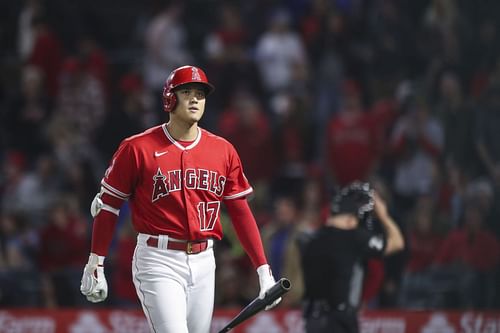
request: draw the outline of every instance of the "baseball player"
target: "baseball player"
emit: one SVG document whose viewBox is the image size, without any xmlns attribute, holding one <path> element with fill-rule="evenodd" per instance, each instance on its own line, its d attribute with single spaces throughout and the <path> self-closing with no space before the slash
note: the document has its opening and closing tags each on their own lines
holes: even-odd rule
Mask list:
<svg viewBox="0 0 500 333">
<path fill-rule="evenodd" d="M 258 273 L 261 299 L 275 281 L 265 256 L 258 228 L 246 198 L 253 190 L 244 174 L 240 159 L 235 149 L 228 141 L 199 127 L 198 123 L 204 113 L 206 98 L 214 89 L 203 70 L 193 66 L 183 66 L 172 71 L 165 83 L 163 94 L 164 111 L 170 115 L 168 122 L 123 140 L 115 153 L 102 181 L 100 190 L 92 202 L 91 213 L 94 218 L 90 256 L 84 270 L 81 282 L 81 291 L 90 302 L 104 301 L 108 293 L 103 264 L 111 242 L 120 208 L 125 199 L 129 201 L 133 225 L 138 234 L 136 247 L 132 262 L 133 280 L 145 315 L 153 333 L 209 333 L 214 300 L 215 263 L 213 249 L 214 241 L 222 239 L 222 229 L 219 219 L 223 201 L 230 216 L 238 236 Z M 279 299 L 266 309 L 272 308 L 279 303 Z"/>
</svg>

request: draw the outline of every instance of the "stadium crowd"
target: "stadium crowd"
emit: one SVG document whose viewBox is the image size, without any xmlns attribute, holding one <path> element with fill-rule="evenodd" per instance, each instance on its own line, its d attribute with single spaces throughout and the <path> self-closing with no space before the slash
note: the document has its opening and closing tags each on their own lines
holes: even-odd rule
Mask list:
<svg viewBox="0 0 500 333">
<path fill-rule="evenodd" d="M 299 307 L 301 298 L 300 241 L 322 224 L 334 189 L 356 179 L 370 181 L 386 200 L 409 245 L 404 253 L 369 262 L 363 297 L 367 308 L 468 309 L 500 308 L 500 32 L 496 16 L 500 3 L 493 0 L 477 2 L 462 0 L 278 0 L 100 1 L 98 6 L 85 1 L 29 0 L 0 3 L 0 260 L 0 307 L 139 307 L 131 280 L 131 257 L 136 242 L 126 209 L 121 210 L 120 227 L 106 269 L 111 291 L 108 301 L 98 305 L 89 304 L 79 292 L 80 276 L 88 255 L 91 225 L 90 204 L 114 150 L 122 139 L 167 120 L 161 106 L 161 89 L 170 70 L 188 63 L 203 68 L 217 90 L 210 97 L 201 126 L 228 139 L 237 148 L 254 191 L 251 202 L 275 277 L 288 277 L 294 286 L 280 306 Z M 246 306 L 259 289 L 248 258 L 239 246 L 227 217 L 222 218 L 226 237 L 216 245 L 217 259 L 216 307 Z"/>
</svg>

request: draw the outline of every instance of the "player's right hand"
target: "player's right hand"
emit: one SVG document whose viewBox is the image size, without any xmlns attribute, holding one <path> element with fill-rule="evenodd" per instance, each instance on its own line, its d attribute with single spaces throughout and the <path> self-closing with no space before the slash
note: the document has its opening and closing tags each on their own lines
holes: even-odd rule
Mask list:
<svg viewBox="0 0 500 333">
<path fill-rule="evenodd" d="M 89 257 L 88 263 L 85 265 L 81 281 L 80 292 L 85 295 L 88 301 L 95 303 L 104 301 L 106 299 L 108 292 L 108 288 L 106 278 L 105 278 L 103 266 L 104 258 L 103 256 L 98 256 L 97 254 L 91 253 Z"/>
<path fill-rule="evenodd" d="M 266 292 L 272 287 L 273 287 L 276 282 L 273 276 L 269 264 L 258 266 L 257 271 L 259 278 L 259 283 L 260 287 L 259 298 L 264 299 Z M 282 298 L 280 297 L 271 304 L 266 306 L 265 309 L 266 311 L 273 308 L 281 302 Z"/>
</svg>

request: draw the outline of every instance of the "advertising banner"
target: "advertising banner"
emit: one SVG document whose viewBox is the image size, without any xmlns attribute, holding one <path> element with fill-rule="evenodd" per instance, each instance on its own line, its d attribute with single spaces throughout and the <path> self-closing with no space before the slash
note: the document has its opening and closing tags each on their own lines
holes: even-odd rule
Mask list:
<svg viewBox="0 0 500 333">
<path fill-rule="evenodd" d="M 0 333 L 150 333 L 147 322 L 141 310 L 84 309 L 49 310 L 5 309 L 0 311 Z M 360 325 L 362 333 L 500 333 L 500 312 L 462 312 L 440 311 L 365 311 L 360 314 Z M 277 309 L 261 312 L 230 331 L 237 333 L 304 333 L 304 324 L 300 310 Z M 211 333 L 216 333 L 226 325 L 239 311 L 238 309 L 230 310 L 217 309 L 213 317 Z"/>
</svg>

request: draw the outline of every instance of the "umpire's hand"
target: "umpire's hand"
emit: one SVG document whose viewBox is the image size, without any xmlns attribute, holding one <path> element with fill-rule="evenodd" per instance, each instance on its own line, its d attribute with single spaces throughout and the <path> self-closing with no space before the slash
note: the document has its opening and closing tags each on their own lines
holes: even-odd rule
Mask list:
<svg viewBox="0 0 500 333">
<path fill-rule="evenodd" d="M 105 257 L 101 256 L 91 253 L 88 262 L 85 266 L 82 277 L 81 282 L 80 290 L 82 294 L 86 296 L 87 300 L 94 303 L 101 302 L 105 300 L 107 296 L 108 292 L 108 288 L 106 280 L 104 273 L 103 264 Z"/>
</svg>

